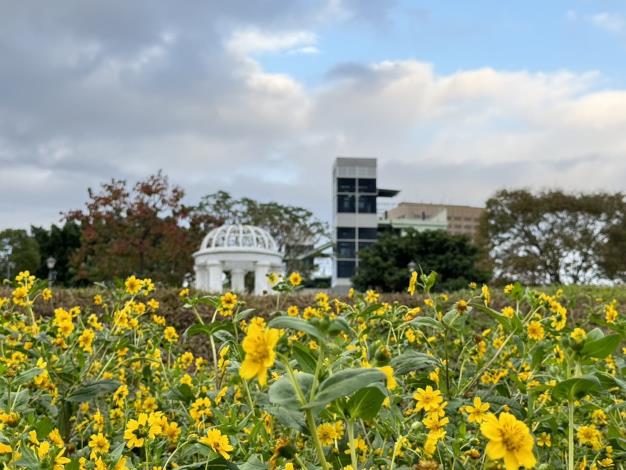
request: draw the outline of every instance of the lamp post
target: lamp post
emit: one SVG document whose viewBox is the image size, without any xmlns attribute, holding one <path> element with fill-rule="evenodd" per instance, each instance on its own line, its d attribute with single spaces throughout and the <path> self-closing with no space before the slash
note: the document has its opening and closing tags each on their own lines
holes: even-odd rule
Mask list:
<svg viewBox="0 0 626 470">
<path fill-rule="evenodd" d="M 56 278 L 56 271 L 54 271 L 54 268 L 56 264 L 57 260 L 52 256 L 51 256 L 46 259 L 46 264 L 48 268 L 48 281 L 50 286 L 52 285 Z"/>
<path fill-rule="evenodd" d="M 409 270 L 410 273 L 412 273 L 416 270 L 417 264 L 414 262 L 416 261 L 411 260 L 408 264 L 407 266 Z"/>
</svg>

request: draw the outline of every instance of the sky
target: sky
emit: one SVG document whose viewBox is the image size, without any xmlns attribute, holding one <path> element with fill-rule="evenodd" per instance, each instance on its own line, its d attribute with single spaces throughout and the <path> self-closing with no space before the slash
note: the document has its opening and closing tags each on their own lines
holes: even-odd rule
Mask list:
<svg viewBox="0 0 626 470">
<path fill-rule="evenodd" d="M 60 213 L 85 206 L 87 190 L 113 178 L 134 182 L 162 169 L 173 183 L 185 188 L 189 205 L 214 191 L 307 207 L 326 221 L 331 216 L 331 168 L 335 156 L 377 156 L 380 186 L 402 190 L 398 200 L 480 205 L 499 188 L 562 189 L 570 191 L 625 191 L 626 179 L 626 2 L 606 0 L 541 1 L 277 0 L 185 0 L 111 0 L 95 2 L 59 0 L 53 2 L 0 0 L 0 229 L 59 223 Z"/>
</svg>

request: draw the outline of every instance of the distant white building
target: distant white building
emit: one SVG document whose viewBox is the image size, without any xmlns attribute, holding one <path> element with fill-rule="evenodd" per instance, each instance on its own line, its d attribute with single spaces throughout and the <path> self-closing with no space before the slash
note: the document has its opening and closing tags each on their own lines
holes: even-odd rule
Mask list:
<svg viewBox="0 0 626 470">
<path fill-rule="evenodd" d="M 254 272 L 254 293 L 258 295 L 267 292 L 271 293 L 267 278 L 269 272 L 283 273 L 284 269 L 282 255 L 278 250 L 276 242 L 268 232 L 259 227 L 247 225 L 223 225 L 209 232 L 203 240 L 199 250 L 193 254 L 196 285 L 197 289 L 221 294 L 226 271 L 230 274 L 231 284 L 230 289 L 234 292 L 245 292 L 245 276 L 247 272 Z"/>
<path fill-rule="evenodd" d="M 393 197 L 399 192 L 395 190 L 379 189 L 377 185 L 377 158 L 357 158 L 337 157 L 333 166 L 332 179 L 333 223 L 333 239 L 334 251 L 332 265 L 332 287 L 348 288 L 351 284 L 350 278 L 355 274 L 358 263 L 358 251 L 377 240 L 378 231 L 377 198 L 382 197 Z"/>
</svg>

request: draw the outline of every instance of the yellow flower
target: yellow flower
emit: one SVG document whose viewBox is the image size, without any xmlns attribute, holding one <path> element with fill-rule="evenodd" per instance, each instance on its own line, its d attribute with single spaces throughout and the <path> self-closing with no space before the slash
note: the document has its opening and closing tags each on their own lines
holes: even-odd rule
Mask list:
<svg viewBox="0 0 626 470">
<path fill-rule="evenodd" d="M 169 326 L 165 328 L 164 333 L 164 339 L 170 343 L 174 343 L 178 341 L 178 335 L 175 328 L 171 326 Z"/>
<path fill-rule="evenodd" d="M 485 305 L 489 304 L 491 300 L 491 294 L 488 286 L 484 284 L 483 284 L 481 288 L 481 295 L 484 301 Z"/>
<path fill-rule="evenodd" d="M 264 322 L 259 322 L 256 318 L 251 321 L 245 338 L 242 343 L 242 347 L 246 355 L 239 371 L 240 376 L 246 380 L 250 380 L 256 376 L 261 386 L 264 386 L 267 382 L 267 370 L 274 364 L 276 355 L 275 350 L 276 345 L 280 337 L 281 333 L 278 329 L 266 328 Z"/>
<path fill-rule="evenodd" d="M 544 329 L 539 321 L 531 321 L 528 325 L 527 330 L 529 338 L 537 341 L 543 339 L 545 334 Z"/>
<path fill-rule="evenodd" d="M 320 441 L 322 445 L 327 446 L 333 444 L 334 440 L 341 437 L 337 431 L 337 427 L 332 423 L 321 423 L 317 428 L 317 434 Z"/>
<path fill-rule="evenodd" d="M 133 275 L 126 279 L 125 284 L 126 292 L 129 294 L 134 295 L 138 293 L 142 288 L 143 286 L 143 282 L 139 279 L 138 279 Z"/>
<path fill-rule="evenodd" d="M 82 350 L 88 353 L 93 353 L 93 348 L 92 346 L 95 335 L 94 331 L 90 329 L 85 329 L 78 339 L 78 343 Z"/>
<path fill-rule="evenodd" d="M 12 449 L 11 446 L 8 445 L 3 443 L 0 443 L 0 455 L 3 454 L 12 453 Z"/>
<path fill-rule="evenodd" d="M 508 318 L 513 318 L 515 313 L 515 311 L 511 306 L 507 306 L 501 309 L 502 314 Z"/>
<path fill-rule="evenodd" d="M 439 390 L 433 390 L 432 386 L 428 385 L 425 389 L 419 387 L 412 397 L 417 401 L 415 409 L 419 411 L 423 409 L 424 411 L 428 412 L 432 410 L 438 409 L 440 404 L 443 402 L 443 398 Z"/>
<path fill-rule="evenodd" d="M 226 293 L 220 297 L 220 304 L 223 309 L 230 310 L 234 310 L 237 305 L 238 301 L 238 299 L 237 295 L 231 292 Z"/>
<path fill-rule="evenodd" d="M 580 328 L 574 328 L 574 330 L 570 333 L 570 337 L 577 343 L 581 343 L 586 337 L 586 333 L 584 329 Z"/>
<path fill-rule="evenodd" d="M 293 317 L 294 317 L 298 316 L 299 312 L 299 310 L 297 306 L 293 305 L 289 307 L 288 306 L 287 312 L 288 316 Z"/>
<path fill-rule="evenodd" d="M 272 273 L 267 274 L 267 279 L 271 287 L 275 285 L 280 281 L 280 277 L 281 277 L 279 274 L 275 272 L 270 272 Z"/>
<path fill-rule="evenodd" d="M 551 435 L 545 432 L 543 432 L 538 436 L 537 441 L 537 445 L 540 447 L 548 447 L 548 448 L 552 446 L 551 439 Z"/>
<path fill-rule="evenodd" d="M 378 369 L 380 370 L 385 374 L 387 383 L 387 387 L 389 390 L 393 390 L 397 387 L 397 382 L 393 374 L 394 374 L 393 368 L 391 366 L 387 365 L 388 366 L 379 367 Z"/>
<path fill-rule="evenodd" d="M 302 281 L 302 277 L 298 272 L 294 272 L 290 274 L 289 279 L 289 283 L 293 286 L 295 287 L 300 285 Z"/>
<path fill-rule="evenodd" d="M 487 412 L 490 407 L 490 403 L 483 403 L 480 398 L 481 397 L 476 396 L 473 400 L 473 405 L 466 405 L 463 409 L 468 415 L 468 422 L 473 423 L 482 424 L 486 419 L 488 414 Z"/>
<path fill-rule="evenodd" d="M 376 291 L 372 290 L 367 290 L 365 296 L 365 300 L 368 304 L 372 304 L 378 302 L 379 298 L 379 295 Z"/>
<path fill-rule="evenodd" d="M 524 422 L 518 420 L 511 414 L 503 411 L 497 418 L 494 414 L 489 414 L 481 426 L 481 433 L 489 439 L 486 449 L 486 453 L 489 458 L 493 460 L 499 460 L 503 458 L 506 470 L 518 470 L 521 465 L 527 468 L 533 468 L 537 462 L 533 452 L 534 441 L 528 427 Z"/>
<path fill-rule="evenodd" d="M 184 288 L 180 290 L 179 294 L 178 294 L 181 299 L 183 299 L 187 298 L 190 294 L 190 289 L 188 288 Z"/>
<path fill-rule="evenodd" d="M 109 451 L 110 445 L 108 439 L 101 433 L 90 435 L 90 439 L 88 444 L 91 449 L 90 459 L 95 460 L 99 454 L 105 454 Z"/>
<path fill-rule="evenodd" d="M 93 296 L 93 303 L 98 306 L 102 304 L 103 303 L 103 299 L 101 295 L 97 294 Z"/>
<path fill-rule="evenodd" d="M 52 299 L 53 295 L 52 290 L 48 288 L 44 288 L 42 292 L 42 298 L 44 301 L 48 301 Z"/>
<path fill-rule="evenodd" d="M 135 447 L 143 447 L 146 438 L 154 439 L 157 436 L 161 434 L 162 430 L 160 420 L 154 419 L 159 417 L 152 413 L 149 417 L 147 413 L 140 413 L 137 419 L 130 419 L 125 427 L 124 438 L 127 442 L 128 447 L 131 449 Z"/>
<path fill-rule="evenodd" d="M 408 290 L 409 295 L 414 295 L 416 288 L 418 276 L 416 271 L 412 271 L 409 283 Z"/>
<path fill-rule="evenodd" d="M 577 436 L 580 444 L 583 445 L 588 445 L 592 447 L 595 451 L 599 451 L 602 447 L 601 434 L 599 430 L 593 425 L 586 425 L 584 426 L 580 426 L 577 432 Z"/>
<path fill-rule="evenodd" d="M 460 313 L 463 313 L 467 311 L 468 307 L 468 302 L 464 300 L 459 300 L 455 305 L 456 310 Z"/>
<path fill-rule="evenodd" d="M 229 460 L 230 458 L 229 452 L 231 452 L 234 448 L 230 443 L 228 437 L 224 435 L 217 429 L 213 428 L 208 430 L 206 436 L 200 437 L 199 442 L 208 446 L 212 448 L 216 452 L 220 454 L 224 459 Z"/>
</svg>

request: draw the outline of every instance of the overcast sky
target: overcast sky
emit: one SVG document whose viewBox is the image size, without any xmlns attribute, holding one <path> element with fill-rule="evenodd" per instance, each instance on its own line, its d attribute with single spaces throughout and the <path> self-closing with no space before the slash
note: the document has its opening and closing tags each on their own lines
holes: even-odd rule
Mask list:
<svg viewBox="0 0 626 470">
<path fill-rule="evenodd" d="M 187 203 L 194 203 L 203 195 L 222 189 L 237 195 L 306 206 L 326 220 L 330 214 L 330 170 L 336 155 L 379 157 L 379 185 L 400 189 L 402 200 L 478 204 L 500 187 L 558 187 L 570 190 L 625 190 L 626 173 L 626 8 L 623 1 L 597 0 L 504 2 L 500 1 L 270 0 L 177 1 L 129 0 L 0 0 L 0 228 L 47 224 L 59 221 L 59 212 L 83 206 L 88 188 L 114 177 L 135 181 L 161 169 L 187 191 Z"/>
</svg>

